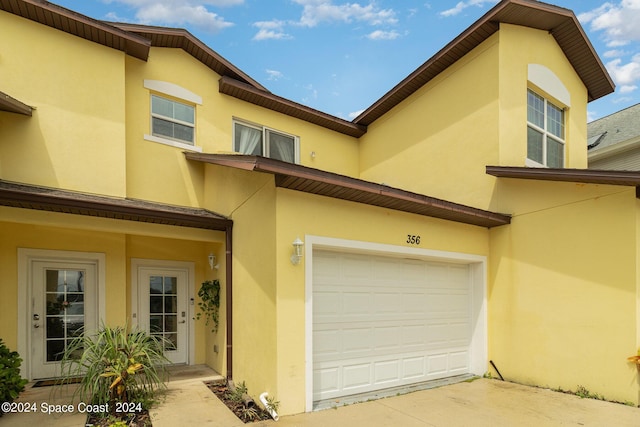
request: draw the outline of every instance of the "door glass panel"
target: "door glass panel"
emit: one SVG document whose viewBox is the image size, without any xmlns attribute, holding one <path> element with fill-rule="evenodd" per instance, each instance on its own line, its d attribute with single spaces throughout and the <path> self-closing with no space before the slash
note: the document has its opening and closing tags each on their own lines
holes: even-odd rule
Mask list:
<svg viewBox="0 0 640 427">
<path fill-rule="evenodd" d="M 84 327 L 84 279 L 87 273 L 83 270 L 45 269 L 45 283 L 46 319 L 44 323 L 46 328 L 45 334 L 46 346 L 46 362 L 53 362 L 61 360 L 66 348 L 72 339 L 80 334 Z"/>
<path fill-rule="evenodd" d="M 178 310 L 177 303 L 177 277 L 171 276 L 150 276 L 149 282 L 150 290 L 149 310 L 150 314 L 150 329 L 151 333 L 165 339 L 166 346 L 164 350 L 177 350 Z"/>
</svg>

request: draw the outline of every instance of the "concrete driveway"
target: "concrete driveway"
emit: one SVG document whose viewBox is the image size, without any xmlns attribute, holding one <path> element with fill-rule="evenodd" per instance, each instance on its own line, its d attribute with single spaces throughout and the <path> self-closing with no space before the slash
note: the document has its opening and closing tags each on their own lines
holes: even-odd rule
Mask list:
<svg viewBox="0 0 640 427">
<path fill-rule="evenodd" d="M 495 380 L 479 379 L 474 381 L 460 383 L 389 398 L 306 414 L 282 417 L 278 423 L 281 427 L 300 426 L 314 427 L 401 426 L 405 427 L 420 426 L 633 426 L 640 427 L 640 409 L 633 407 L 590 399 L 583 399 L 572 395 Z"/>
<path fill-rule="evenodd" d="M 311 427 L 454 426 L 625 426 L 640 427 L 640 408 L 589 399 L 584 399 L 571 395 L 496 380 L 480 379 L 342 407 L 309 413 L 281 417 L 277 423 L 273 421 L 245 424 L 234 415 L 204 384 L 205 380 L 222 379 L 215 372 L 206 367 L 190 367 L 173 373 L 165 395 L 160 404 L 150 411 L 154 427 L 197 426 L 224 427 L 287 427 L 300 426 Z M 7 414 L 0 419 L 0 427 L 17 427 L 30 426 L 83 427 L 86 416 L 77 412 L 70 414 L 44 414 L 39 411 L 35 413 Z M 27 389 L 18 400 L 24 402 L 68 403 L 74 388 L 58 393 L 51 387 Z"/>
</svg>

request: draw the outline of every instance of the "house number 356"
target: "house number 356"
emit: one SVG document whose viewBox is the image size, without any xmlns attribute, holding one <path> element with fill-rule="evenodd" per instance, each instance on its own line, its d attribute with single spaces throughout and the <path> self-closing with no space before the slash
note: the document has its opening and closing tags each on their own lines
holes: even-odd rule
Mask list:
<svg viewBox="0 0 640 427">
<path fill-rule="evenodd" d="M 407 238 L 406 243 L 418 245 L 420 244 L 420 236 L 418 235 L 407 235 Z"/>
</svg>

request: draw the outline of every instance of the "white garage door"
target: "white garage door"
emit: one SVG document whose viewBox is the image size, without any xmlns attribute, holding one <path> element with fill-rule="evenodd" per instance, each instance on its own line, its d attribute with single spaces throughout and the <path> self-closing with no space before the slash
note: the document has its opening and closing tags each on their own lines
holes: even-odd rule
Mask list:
<svg viewBox="0 0 640 427">
<path fill-rule="evenodd" d="M 470 364 L 471 318 L 471 284 L 469 266 L 464 264 L 430 262 L 389 257 L 321 251 L 313 251 L 313 399 L 317 401 L 404 385 L 468 373 Z"/>
</svg>

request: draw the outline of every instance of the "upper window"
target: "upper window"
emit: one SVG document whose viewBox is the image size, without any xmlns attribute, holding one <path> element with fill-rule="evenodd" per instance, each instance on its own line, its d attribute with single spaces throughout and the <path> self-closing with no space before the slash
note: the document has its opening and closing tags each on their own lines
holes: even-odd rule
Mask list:
<svg viewBox="0 0 640 427">
<path fill-rule="evenodd" d="M 151 125 L 152 135 L 157 137 L 166 138 L 187 144 L 194 145 L 195 141 L 195 107 L 155 95 L 151 95 Z"/>
<path fill-rule="evenodd" d="M 527 158 L 539 165 L 555 168 L 560 168 L 564 166 L 565 124 L 565 111 L 541 96 L 528 89 L 527 102 Z"/>
<path fill-rule="evenodd" d="M 244 154 L 262 156 L 293 163 L 298 163 L 299 140 L 297 137 L 260 126 L 236 122 L 234 124 L 234 151 Z"/>
</svg>

